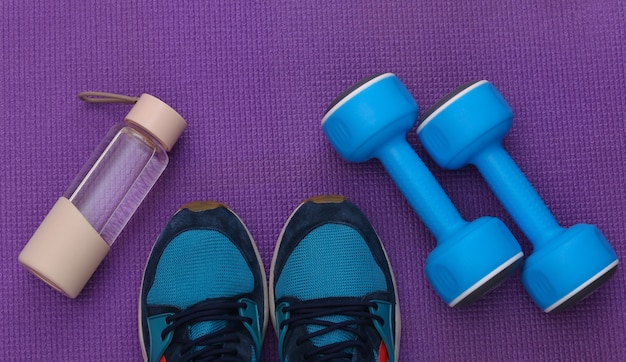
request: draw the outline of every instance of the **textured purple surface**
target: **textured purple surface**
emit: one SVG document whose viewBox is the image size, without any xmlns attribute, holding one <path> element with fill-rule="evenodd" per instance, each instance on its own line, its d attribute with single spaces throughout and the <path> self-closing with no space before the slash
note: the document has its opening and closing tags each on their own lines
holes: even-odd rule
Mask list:
<svg viewBox="0 0 626 362">
<path fill-rule="evenodd" d="M 544 315 L 525 294 L 518 275 L 469 308 L 454 311 L 443 304 L 426 283 L 422 266 L 435 241 L 375 160 L 360 165 L 343 162 L 326 141 L 319 124 L 328 103 L 352 83 L 375 72 L 393 71 L 403 80 L 421 106 L 420 114 L 454 87 L 472 79 L 489 79 L 499 88 L 516 112 L 515 124 L 504 144 L 564 227 L 581 221 L 598 224 L 621 257 L 625 258 L 626 175 L 626 101 L 626 5 L 622 0 L 548 1 L 358 1 L 354 0 L 308 1 L 56 1 L 10 0 L 0 2 L 0 119 L 2 131 L 0 212 L 3 325 L 0 331 L 2 361 L 139 361 L 141 356 L 137 334 L 137 300 L 143 267 L 154 239 L 179 205 L 195 199 L 215 199 L 229 204 L 246 223 L 257 242 L 267 269 L 283 221 L 303 198 L 322 193 L 344 193 L 368 215 L 386 246 L 397 277 L 403 315 L 402 360 L 583 360 L 626 361 L 626 286 L 623 266 L 606 286 L 567 312 L 557 315 Z M 173 160 L 78 300 L 67 300 L 18 266 L 17 255 L 57 197 L 61 195 L 111 125 L 123 118 L 129 107 L 89 105 L 78 101 L 75 94 L 86 89 L 137 95 L 146 91 L 168 102 L 184 116 L 190 125 L 171 155 Z M 446 172 L 434 166 L 412 132 L 408 139 L 439 180 L 466 219 L 492 214 L 507 222 L 528 253 L 530 246 L 473 168 Z M 277 360 L 276 339 L 272 330 L 267 331 L 262 360 Z"/>
</svg>

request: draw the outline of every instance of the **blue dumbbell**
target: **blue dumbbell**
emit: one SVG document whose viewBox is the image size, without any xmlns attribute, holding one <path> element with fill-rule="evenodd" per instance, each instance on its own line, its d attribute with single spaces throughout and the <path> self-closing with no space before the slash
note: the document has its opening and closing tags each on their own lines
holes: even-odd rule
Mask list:
<svg viewBox="0 0 626 362">
<path fill-rule="evenodd" d="M 523 284 L 537 305 L 546 312 L 555 312 L 565 309 L 588 295 L 599 287 L 613 275 L 618 263 L 617 254 L 597 227 L 587 224 L 579 224 L 567 229 L 561 228 L 542 200 L 515 163 L 501 146 L 501 141 L 511 127 L 513 114 L 511 108 L 495 87 L 487 81 L 469 82 L 451 92 L 428 111 L 418 129 L 419 139 L 433 159 L 443 168 L 457 169 L 471 163 L 476 166 L 496 195 L 534 246 L 533 254 L 527 258 L 522 275 Z"/>
<path fill-rule="evenodd" d="M 471 303 L 492 289 L 514 272 L 521 264 L 523 254 L 517 241 L 505 225 L 498 219 L 491 217 L 483 217 L 469 223 L 462 218 L 432 174 L 406 141 L 406 134 L 415 124 L 418 110 L 417 105 L 409 92 L 395 75 L 386 73 L 364 79 L 339 96 L 331 105 L 322 120 L 323 130 L 333 146 L 344 159 L 353 162 L 363 162 L 372 158 L 379 159 L 413 208 L 438 240 L 438 245 L 428 256 L 425 267 L 426 276 L 437 293 L 449 306 L 462 306 Z"/>
</svg>

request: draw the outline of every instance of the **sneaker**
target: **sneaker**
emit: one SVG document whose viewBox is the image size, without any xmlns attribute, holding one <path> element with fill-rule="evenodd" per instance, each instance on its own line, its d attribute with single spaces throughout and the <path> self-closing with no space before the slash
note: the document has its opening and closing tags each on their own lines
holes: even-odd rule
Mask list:
<svg viewBox="0 0 626 362">
<path fill-rule="evenodd" d="M 280 361 L 397 361 L 400 332 L 400 315 L 394 277 L 385 251 L 375 231 L 363 213 L 354 205 L 341 196 L 320 196 L 305 201 L 293 212 L 282 231 L 275 249 L 270 274 L 270 305 L 272 321 L 278 337 L 278 352 Z"/>
<path fill-rule="evenodd" d="M 213 202 L 195 202 L 181 207 L 168 223 L 155 243 L 144 271 L 139 302 L 139 333 L 144 360 L 152 362 L 197 361 L 259 361 L 262 342 L 268 318 L 266 305 L 267 293 L 264 268 L 256 246 L 248 231 L 238 216 L 224 205 Z"/>
</svg>

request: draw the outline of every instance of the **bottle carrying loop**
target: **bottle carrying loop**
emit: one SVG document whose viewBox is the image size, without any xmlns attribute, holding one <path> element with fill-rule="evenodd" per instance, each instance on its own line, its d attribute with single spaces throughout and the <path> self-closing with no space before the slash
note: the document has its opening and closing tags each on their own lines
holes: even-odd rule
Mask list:
<svg viewBox="0 0 626 362">
<path fill-rule="evenodd" d="M 78 94 L 78 98 L 83 101 L 89 103 L 118 103 L 133 104 L 138 101 L 139 97 L 135 97 L 113 93 L 92 91 L 85 91 Z"/>
</svg>

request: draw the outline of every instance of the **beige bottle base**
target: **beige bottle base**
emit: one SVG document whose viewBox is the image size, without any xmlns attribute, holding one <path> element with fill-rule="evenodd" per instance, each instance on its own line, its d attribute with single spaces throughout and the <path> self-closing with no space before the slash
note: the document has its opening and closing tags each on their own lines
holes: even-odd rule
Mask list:
<svg viewBox="0 0 626 362">
<path fill-rule="evenodd" d="M 23 266 L 39 278 L 61 293 L 71 298 L 76 298 L 108 252 L 110 248 L 78 210 L 67 198 L 62 197 L 55 204 L 19 255 L 18 260 Z"/>
</svg>

